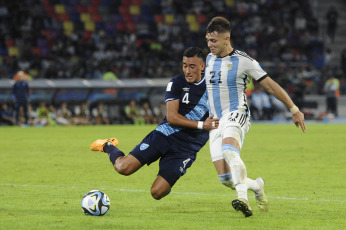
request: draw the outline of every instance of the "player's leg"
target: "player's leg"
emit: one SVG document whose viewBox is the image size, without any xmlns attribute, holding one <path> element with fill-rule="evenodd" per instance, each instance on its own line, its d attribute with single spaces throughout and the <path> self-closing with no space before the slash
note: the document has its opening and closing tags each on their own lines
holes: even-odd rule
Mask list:
<svg viewBox="0 0 346 230">
<path fill-rule="evenodd" d="M 235 190 L 234 184 L 233 183 L 231 171 L 230 167 L 226 162 L 224 159 L 223 159 L 213 162 L 219 177 L 221 183 L 230 188 L 234 190 Z M 247 177 L 246 181 L 248 189 L 256 193 L 258 193 L 260 189 L 260 187 L 259 183 L 255 180 L 248 178 Z"/>
<path fill-rule="evenodd" d="M 20 105 L 17 101 L 14 105 L 15 119 L 15 125 L 18 125 L 19 123 L 19 113 Z"/>
<path fill-rule="evenodd" d="M 210 141 L 209 139 L 211 157 L 215 167 L 218 174 L 219 179 L 222 184 L 234 190 L 236 190 L 232 179 L 232 175 L 231 170 L 229 164 L 225 160 L 223 155 L 221 145 L 222 147 L 222 140 L 220 130 L 211 130 L 210 133 Z M 264 182 L 262 178 L 258 178 L 255 180 L 246 177 L 247 189 L 255 192 L 256 201 L 257 205 L 261 210 L 266 211 L 268 210 L 268 202 L 264 192 Z M 242 146 L 242 142 L 240 142 L 240 149 Z M 244 142 L 244 136 L 242 140 Z"/>
<path fill-rule="evenodd" d="M 168 153 L 161 157 L 159 165 L 160 169 L 158 175 L 151 188 L 151 193 L 153 198 L 159 200 L 166 196 L 170 193 L 171 189 L 181 176 L 183 176 L 186 172 L 187 168 L 191 167 L 191 166 L 195 159 L 196 155 L 195 153 L 189 153 L 185 151 L 176 152 L 178 151 L 175 146 L 171 146 L 170 150 L 174 150 Z"/>
<path fill-rule="evenodd" d="M 151 194 L 154 199 L 159 200 L 161 199 L 170 193 L 171 189 L 171 187 L 170 185 L 162 176 L 158 175 L 153 184 L 151 188 Z"/>
<path fill-rule="evenodd" d="M 25 125 L 28 125 L 28 104 L 26 103 L 23 104 L 23 109 L 25 121 Z"/>
<path fill-rule="evenodd" d="M 219 177 L 221 183 L 228 187 L 232 188 L 230 189 L 235 189 L 234 184 L 232 178 L 231 169 L 228 163 L 225 161 L 224 156 L 222 150 L 222 144 L 221 131 L 219 130 L 213 130 L 211 131 L 210 132 L 210 141 L 209 139 L 211 157 Z M 247 178 L 246 181 L 248 185 L 248 189 L 253 191 L 256 192 L 259 188 L 259 186 L 256 181 L 249 178 Z"/>
<path fill-rule="evenodd" d="M 121 150 L 116 147 L 118 144 L 118 140 L 115 138 L 111 138 L 109 139 L 105 139 L 101 140 L 99 139 L 95 141 L 90 145 L 90 150 L 95 151 L 104 152 L 108 154 L 110 160 L 115 170 L 120 174 L 125 175 L 129 175 L 133 173 L 138 170 L 142 166 L 141 162 L 136 159 L 136 158 L 130 155 L 125 156 L 125 155 Z"/>
</svg>

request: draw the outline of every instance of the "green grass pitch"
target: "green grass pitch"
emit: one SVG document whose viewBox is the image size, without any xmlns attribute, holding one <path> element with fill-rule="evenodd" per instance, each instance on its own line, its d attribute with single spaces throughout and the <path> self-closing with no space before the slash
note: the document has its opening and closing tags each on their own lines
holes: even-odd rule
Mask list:
<svg viewBox="0 0 346 230">
<path fill-rule="evenodd" d="M 111 165 L 106 154 L 89 151 L 90 143 L 96 139 L 102 139 L 116 136 L 120 142 L 119 147 L 127 154 L 155 126 L 127 126 L 47 127 L 41 128 L 0 127 L 0 154 L 1 158 L 0 197 L 0 229 L 162 229 L 322 229 L 345 229 L 346 225 L 346 194 L 345 179 L 346 173 L 345 138 L 346 124 L 307 124 L 307 133 L 304 134 L 292 124 L 253 124 L 246 138 L 241 155 L 247 167 L 249 177 L 254 179 L 260 175 L 266 182 L 266 192 L 270 202 L 270 209 L 268 213 L 262 213 L 256 207 L 253 193 L 249 192 L 249 200 L 255 214 L 251 217 L 245 218 L 231 207 L 231 202 L 236 196 L 234 191 L 227 188 L 220 183 L 210 157 L 208 144 L 199 152 L 197 160 L 173 188 L 171 194 L 159 201 L 153 199 L 150 194 L 150 188 L 159 168 L 157 163 L 144 167 L 130 177 L 117 174 Z M 80 204 L 84 193 L 94 189 L 102 190 L 110 197 L 111 205 L 109 213 L 102 217 L 85 216 L 81 210 Z"/>
</svg>

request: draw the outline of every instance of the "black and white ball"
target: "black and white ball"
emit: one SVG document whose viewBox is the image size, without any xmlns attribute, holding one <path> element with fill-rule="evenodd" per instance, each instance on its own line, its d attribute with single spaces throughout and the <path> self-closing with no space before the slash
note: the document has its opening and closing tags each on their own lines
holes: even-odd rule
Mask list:
<svg viewBox="0 0 346 230">
<path fill-rule="evenodd" d="M 97 190 L 93 190 L 84 195 L 84 196 L 82 200 L 81 205 L 83 211 L 85 215 L 102 216 L 108 213 L 110 206 L 110 202 L 109 198 L 104 192 Z"/>
</svg>

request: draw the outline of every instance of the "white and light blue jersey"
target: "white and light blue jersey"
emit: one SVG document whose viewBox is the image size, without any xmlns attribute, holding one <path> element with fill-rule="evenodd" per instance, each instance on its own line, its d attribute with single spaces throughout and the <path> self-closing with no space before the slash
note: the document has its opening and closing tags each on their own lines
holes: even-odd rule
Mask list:
<svg viewBox="0 0 346 230">
<path fill-rule="evenodd" d="M 207 57 L 206 64 L 205 75 L 210 111 L 210 115 L 220 118 L 230 112 L 237 110 L 244 114 L 248 114 L 250 113 L 247 101 L 245 90 L 251 79 L 252 78 L 259 82 L 265 78 L 267 74 L 261 67 L 258 62 L 243 52 L 234 49 L 230 54 L 224 57 L 220 58 L 210 53 Z"/>
</svg>

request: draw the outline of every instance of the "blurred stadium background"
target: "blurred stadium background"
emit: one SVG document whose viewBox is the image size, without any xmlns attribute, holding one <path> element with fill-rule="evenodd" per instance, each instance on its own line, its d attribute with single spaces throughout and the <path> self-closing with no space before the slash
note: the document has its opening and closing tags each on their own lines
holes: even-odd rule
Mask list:
<svg viewBox="0 0 346 230">
<path fill-rule="evenodd" d="M 13 78 L 20 69 L 28 75 L 32 105 L 35 110 L 42 101 L 58 110 L 62 102 L 67 102 L 72 116 L 77 115 L 83 103 L 87 105 L 91 123 L 96 123 L 97 106 L 102 104 L 109 123 L 133 123 L 133 119 L 127 117 L 125 108 L 132 99 L 137 102 L 139 113 L 144 102 L 149 102 L 149 108 L 155 118 L 149 122 L 153 123 L 162 117 L 160 106 L 164 100 L 165 87 L 171 77 L 181 72 L 181 58 L 183 50 L 190 46 L 199 46 L 208 54 L 205 39 L 205 29 L 210 19 L 215 16 L 223 16 L 230 20 L 232 27 L 232 43 L 235 48 L 244 51 L 258 60 L 269 75 L 285 88 L 299 107 L 303 109 L 308 119 L 324 119 L 326 110 L 324 84 L 332 75 L 340 80 L 339 117 L 346 117 L 346 13 L 346 5 L 344 0 L 204 0 L 113 0 L 0 0 L 0 103 L 12 106 L 11 89 L 14 82 Z M 328 12 L 334 6 L 338 14 L 335 37 L 328 35 Z M 255 120 L 285 118 L 285 112 L 273 100 L 271 104 L 271 117 L 258 116 Z"/>
</svg>

